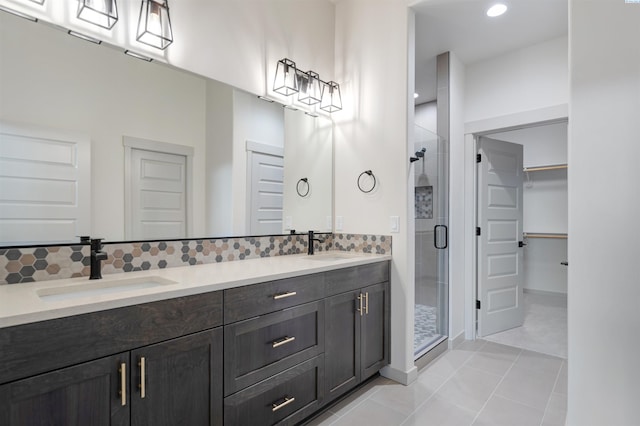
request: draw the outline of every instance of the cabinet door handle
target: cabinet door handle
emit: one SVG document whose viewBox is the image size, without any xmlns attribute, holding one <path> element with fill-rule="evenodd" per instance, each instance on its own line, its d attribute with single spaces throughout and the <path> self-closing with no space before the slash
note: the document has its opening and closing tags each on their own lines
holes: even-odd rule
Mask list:
<svg viewBox="0 0 640 426">
<path fill-rule="evenodd" d="M 121 399 L 121 405 L 124 406 L 126 405 L 127 396 L 126 395 L 126 363 L 121 363 L 119 368 L 121 384 L 120 392 L 119 392 Z"/>
<path fill-rule="evenodd" d="M 283 339 L 272 342 L 272 347 L 275 348 L 286 344 L 291 342 L 295 340 L 295 337 L 292 336 L 292 337 L 285 336 Z"/>
<path fill-rule="evenodd" d="M 368 314 L 369 306 L 368 292 L 366 292 L 365 295 L 365 314 Z"/>
<path fill-rule="evenodd" d="M 360 313 L 360 316 L 363 316 L 363 300 L 364 296 L 360 293 L 357 298 L 359 302 L 359 308 L 355 309 Z"/>
<path fill-rule="evenodd" d="M 278 410 L 295 401 L 295 399 L 294 397 L 288 398 L 289 397 L 284 397 L 284 402 L 280 403 L 281 404 L 273 403 L 272 406 L 272 412 L 274 412 Z"/>
<path fill-rule="evenodd" d="M 141 377 L 139 387 L 142 400 L 146 397 L 146 386 L 145 384 L 146 380 L 145 376 L 146 374 L 145 357 L 140 357 L 140 360 L 138 364 L 140 368 L 140 373 Z"/>
<path fill-rule="evenodd" d="M 275 300 L 281 299 L 289 297 L 294 296 L 298 293 L 294 291 L 292 291 L 290 292 L 282 293 L 274 295 L 273 298 Z"/>
</svg>

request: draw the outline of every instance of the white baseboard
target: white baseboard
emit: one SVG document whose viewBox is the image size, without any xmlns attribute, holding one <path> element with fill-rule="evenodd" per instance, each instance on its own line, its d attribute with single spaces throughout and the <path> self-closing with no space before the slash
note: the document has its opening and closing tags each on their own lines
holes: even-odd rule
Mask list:
<svg viewBox="0 0 640 426">
<path fill-rule="evenodd" d="M 448 345 L 449 343 L 449 349 L 454 349 L 460 345 L 461 343 L 465 341 L 465 332 L 463 329 L 458 335 L 452 338 L 449 338 Z"/>
<path fill-rule="evenodd" d="M 393 368 L 390 366 L 384 366 L 380 371 L 380 375 L 387 378 L 404 385 L 409 385 L 417 379 L 418 375 L 418 371 L 417 367 L 413 366 L 409 371 L 403 371 Z"/>
</svg>

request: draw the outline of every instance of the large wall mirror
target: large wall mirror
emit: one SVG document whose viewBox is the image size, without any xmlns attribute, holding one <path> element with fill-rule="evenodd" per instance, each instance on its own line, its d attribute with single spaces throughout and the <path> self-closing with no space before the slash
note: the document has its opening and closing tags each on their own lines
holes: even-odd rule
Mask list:
<svg viewBox="0 0 640 426">
<path fill-rule="evenodd" d="M 0 11 L 0 168 L 6 171 L 0 175 L 0 246 L 77 241 L 76 235 L 90 235 L 110 241 L 279 234 L 294 230 L 332 231 L 332 121 L 328 118 L 291 110 L 216 81 L 158 63 L 140 60 L 123 54 L 123 50 L 83 41 L 47 24 L 33 23 Z M 65 211 L 71 205 L 83 219 L 65 222 Z"/>
</svg>

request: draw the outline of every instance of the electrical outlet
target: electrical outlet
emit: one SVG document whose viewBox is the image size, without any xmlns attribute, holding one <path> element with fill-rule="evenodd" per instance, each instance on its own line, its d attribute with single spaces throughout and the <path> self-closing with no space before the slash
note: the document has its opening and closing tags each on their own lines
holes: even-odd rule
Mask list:
<svg viewBox="0 0 640 426">
<path fill-rule="evenodd" d="M 344 226 L 343 221 L 343 216 L 336 216 L 336 226 L 335 224 L 336 231 L 342 231 Z"/>
<path fill-rule="evenodd" d="M 292 216 L 285 216 L 285 222 L 284 226 L 285 230 L 291 230 L 293 227 Z"/>
<path fill-rule="evenodd" d="M 390 232 L 394 233 L 398 233 L 399 231 L 399 216 L 390 216 Z"/>
</svg>

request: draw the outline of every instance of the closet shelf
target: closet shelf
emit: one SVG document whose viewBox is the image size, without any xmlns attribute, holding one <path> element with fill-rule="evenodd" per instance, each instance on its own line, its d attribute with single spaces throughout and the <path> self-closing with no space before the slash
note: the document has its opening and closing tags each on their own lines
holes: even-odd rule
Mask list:
<svg viewBox="0 0 640 426">
<path fill-rule="evenodd" d="M 523 234 L 524 238 L 531 238 L 552 239 L 568 239 L 568 234 L 564 233 L 533 233 L 524 232 Z"/>
<path fill-rule="evenodd" d="M 523 168 L 523 171 L 526 172 L 547 171 L 550 170 L 568 169 L 568 164 L 558 164 L 554 165 L 547 165 L 543 166 L 527 167 Z"/>
</svg>

